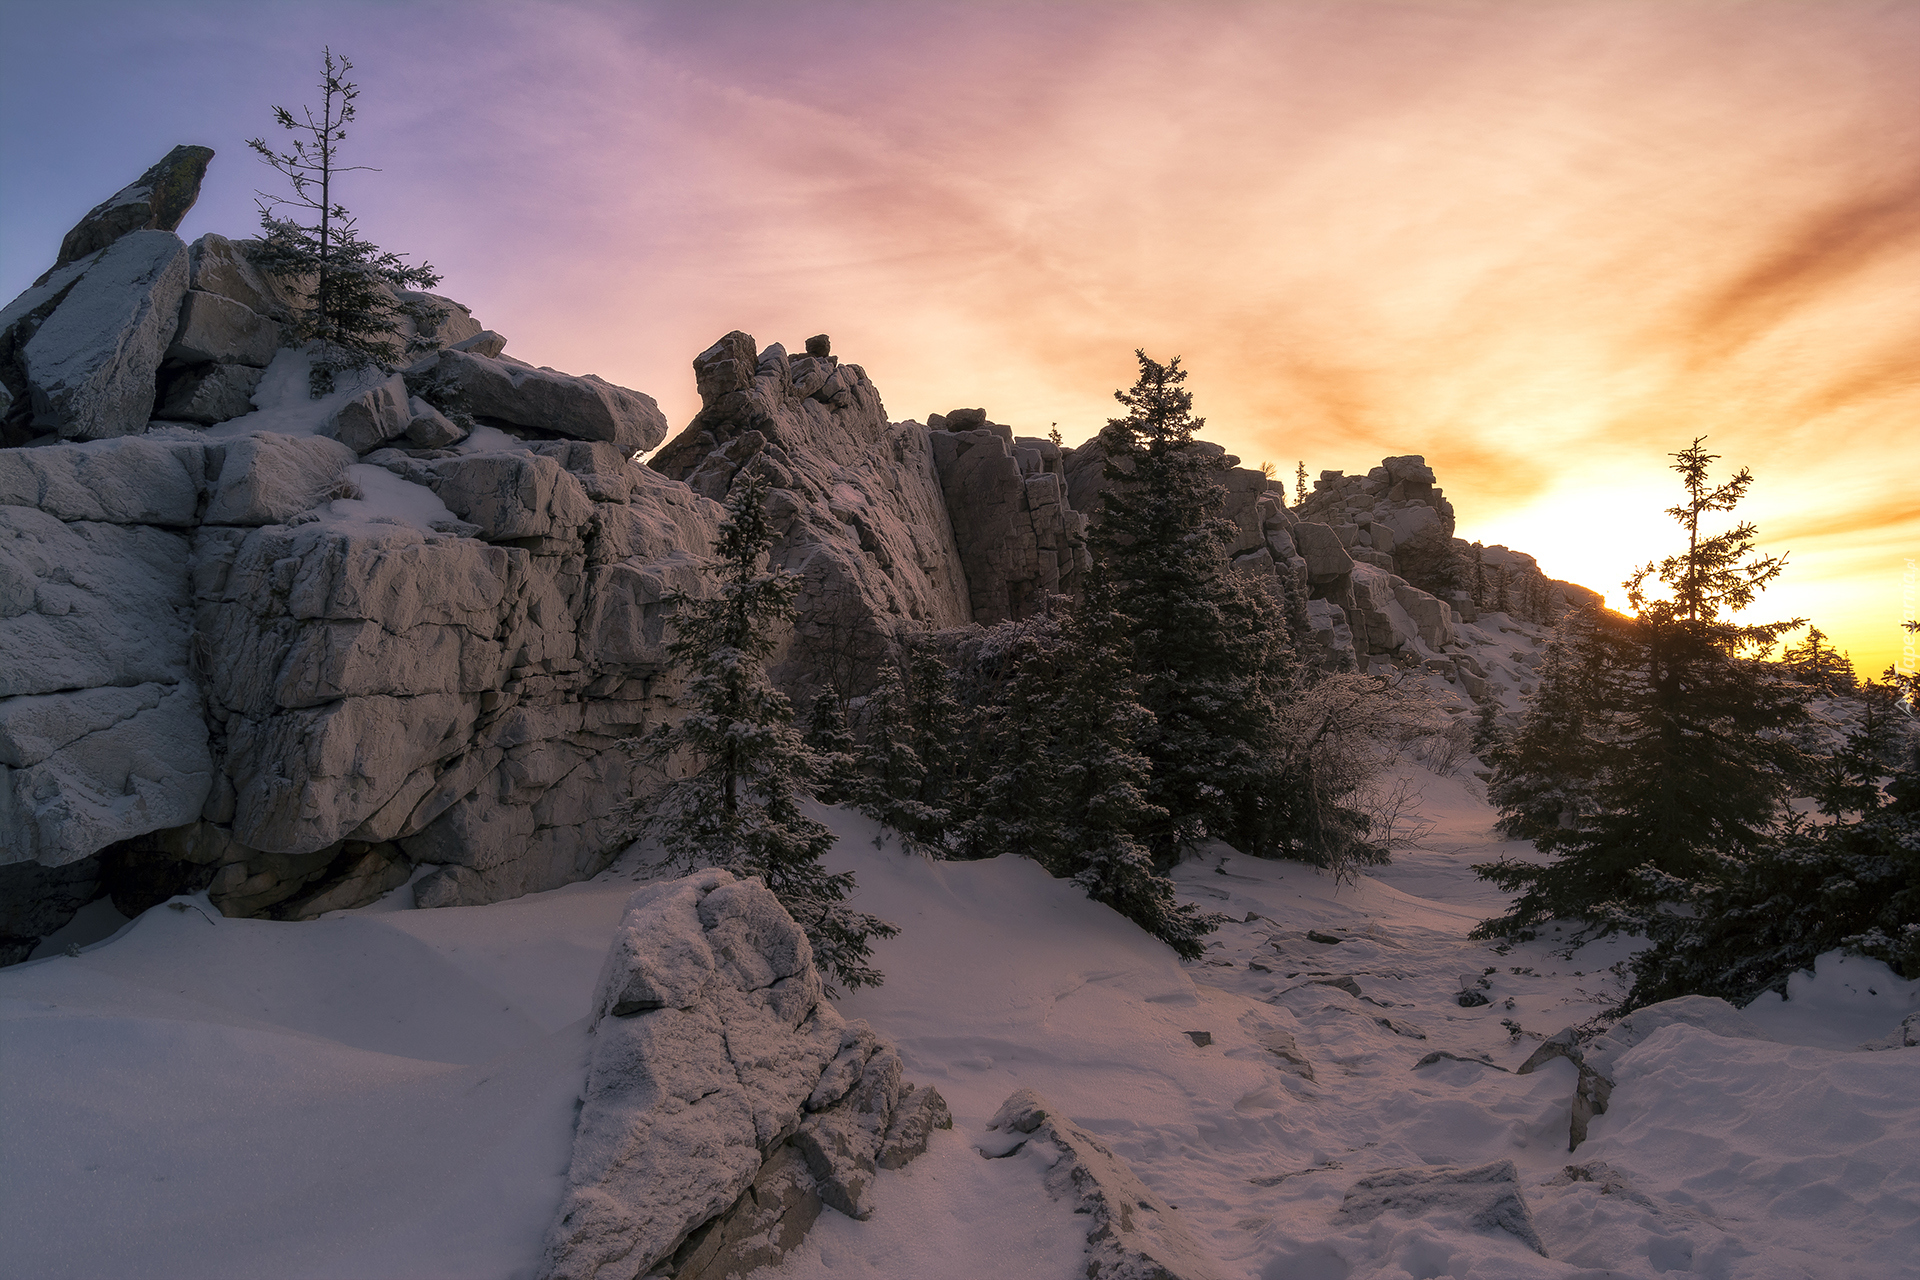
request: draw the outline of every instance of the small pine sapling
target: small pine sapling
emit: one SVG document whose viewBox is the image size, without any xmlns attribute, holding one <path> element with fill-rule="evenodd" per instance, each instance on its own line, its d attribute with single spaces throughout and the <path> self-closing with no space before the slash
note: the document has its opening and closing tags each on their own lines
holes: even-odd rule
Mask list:
<svg viewBox="0 0 1920 1280">
<path fill-rule="evenodd" d="M 403 302 L 394 294 L 396 289 L 433 287 L 441 279 L 429 264 L 407 265 L 400 254 L 382 250 L 359 234 L 357 224 L 333 189 L 341 174 L 370 170 L 369 166 L 341 164 L 339 151 L 356 113 L 357 85 L 345 78 L 354 64 L 323 50 L 322 113 L 317 119 L 308 107 L 297 117 L 285 107 L 273 106 L 276 123 L 296 136 L 289 151 L 277 151 L 261 137 L 249 139 L 247 144 L 290 183 L 291 197 L 256 192 L 264 239 L 249 256 L 256 267 L 293 284 L 305 297 L 288 334 L 293 341 L 316 343 L 309 390 L 316 399 L 333 390 L 335 372 L 374 365 L 390 371 L 409 350 L 395 333 L 404 316 L 421 325 L 438 325 L 445 310 L 421 301 Z"/>
</svg>

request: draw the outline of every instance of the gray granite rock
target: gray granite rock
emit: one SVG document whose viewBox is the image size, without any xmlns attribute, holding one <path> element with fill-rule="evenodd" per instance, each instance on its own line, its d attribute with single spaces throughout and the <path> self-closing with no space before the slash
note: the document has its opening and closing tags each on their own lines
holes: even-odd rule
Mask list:
<svg viewBox="0 0 1920 1280">
<path fill-rule="evenodd" d="M 773 1261 L 803 1235 L 822 1202 L 857 1201 L 859 1182 L 848 1159 L 831 1164 L 824 1185 L 810 1150 L 844 1137 L 857 1143 L 899 1095 L 898 1059 L 861 1028 L 850 1028 L 826 1002 L 804 933 L 759 881 L 711 870 L 643 887 L 630 900 L 595 988 L 593 1046 L 566 1191 L 547 1237 L 542 1277 L 570 1280 L 631 1280 L 674 1258 L 679 1275 L 720 1276 L 732 1265 Z M 861 1058 L 851 1086 L 810 1114 L 824 1071 L 853 1056 Z"/>
<path fill-rule="evenodd" d="M 246 415 L 254 411 L 252 397 L 263 377 L 264 369 L 241 364 L 206 364 L 175 370 L 167 380 L 165 392 L 154 412 L 169 421 L 210 425 Z"/>
<path fill-rule="evenodd" d="M 108 246 L 132 232 L 143 230 L 175 231 L 196 201 L 207 166 L 216 152 L 205 146 L 179 145 L 125 188 L 88 212 L 63 238 L 55 268 L 62 267 Z"/>
<path fill-rule="evenodd" d="M 1225 1269 L 1199 1245 L 1172 1206 L 1146 1186 L 1119 1157 L 1092 1135 L 1058 1113 L 1033 1089 L 1021 1089 L 1008 1097 L 987 1127 L 995 1136 L 980 1149 L 991 1158 L 1009 1155 L 1032 1142 L 1057 1152 L 1044 1178 L 1050 1196 L 1072 1203 L 1074 1213 L 1087 1215 L 1089 1227 L 1083 1274 L 1089 1280 L 1215 1280 Z"/>
<path fill-rule="evenodd" d="M 50 274 L 0 313 L 0 377 L 10 393 L 9 421 L 28 420 L 33 431 L 57 433 L 63 439 L 96 439 L 144 433 L 155 402 L 155 376 L 174 335 L 188 278 L 186 246 L 168 230 L 136 230 Z"/>
</svg>

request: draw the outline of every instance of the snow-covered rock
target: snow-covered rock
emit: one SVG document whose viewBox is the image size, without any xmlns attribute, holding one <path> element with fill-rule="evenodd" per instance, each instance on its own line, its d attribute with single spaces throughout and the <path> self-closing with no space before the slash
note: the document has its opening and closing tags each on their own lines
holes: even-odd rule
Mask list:
<svg viewBox="0 0 1920 1280">
<path fill-rule="evenodd" d="M 1437 1212 L 1460 1218 L 1471 1231 L 1506 1231 L 1543 1256 L 1547 1254 L 1520 1187 L 1518 1172 L 1512 1160 L 1503 1160 L 1472 1168 L 1436 1167 L 1388 1170 L 1358 1180 L 1347 1191 L 1337 1215 L 1355 1223 L 1367 1223 L 1390 1211 L 1417 1216 Z"/>
<path fill-rule="evenodd" d="M 1 374 L 14 401 L 8 408 L 9 424 L 67 439 L 87 440 L 144 433 L 156 399 L 156 375 L 175 332 L 188 281 L 187 247 L 170 231 L 138 229 L 98 251 L 54 271 L 0 312 L 0 346 L 10 367 Z"/>
<path fill-rule="evenodd" d="M 1050 1196 L 1073 1203 L 1075 1213 L 1089 1216 L 1084 1275 L 1090 1280 L 1213 1280 L 1225 1270 L 1199 1246 L 1174 1209 L 1146 1186 L 1108 1146 L 1054 1110 L 1036 1091 L 1024 1087 L 1008 1097 L 987 1127 L 999 1136 L 981 1149 L 989 1158 L 1006 1157 L 1035 1143 L 1059 1153 L 1050 1162 L 1044 1181 Z"/>
<path fill-rule="evenodd" d="M 364 454 L 407 432 L 413 417 L 408 390 L 403 378 L 397 374 L 349 400 L 338 408 L 322 429 L 322 433 L 337 440 L 357 454 Z"/>
<path fill-rule="evenodd" d="M 472 415 L 539 432 L 613 444 L 629 456 L 659 444 L 666 434 L 666 421 L 651 396 L 611 384 L 592 375 L 574 376 L 504 358 L 483 356 L 476 350 L 446 350 L 430 361 L 423 361 L 408 372 L 409 384 L 416 390 L 433 384 L 461 397 Z"/>
<path fill-rule="evenodd" d="M 180 144 L 130 184 L 90 210 L 64 237 L 54 267 L 62 267 L 104 248 L 132 232 L 143 230 L 175 231 L 195 202 L 208 164 L 215 153 L 210 147 Z"/>
<path fill-rule="evenodd" d="M 214 292 L 190 288 L 182 303 L 177 330 L 164 358 L 185 364 L 234 363 L 261 368 L 268 366 L 280 344 L 278 325 L 241 302 Z"/>
<path fill-rule="evenodd" d="M 258 432 L 222 443 L 210 450 L 217 467 L 202 520 L 207 525 L 262 526 L 282 523 L 344 493 L 348 468 L 353 462 L 353 453 L 338 442 L 317 436 L 304 437 Z"/>
<path fill-rule="evenodd" d="M 644 887 L 633 895 L 613 939 L 595 991 L 593 1047 L 565 1195 L 549 1232 L 542 1275 L 560 1280 L 632 1280 L 671 1258 L 679 1276 L 718 1276 L 773 1260 L 802 1237 L 824 1201 L 854 1216 L 902 1090 L 899 1059 L 860 1023 L 849 1024 L 826 1002 L 805 934 L 760 882 L 712 869 Z"/>
</svg>

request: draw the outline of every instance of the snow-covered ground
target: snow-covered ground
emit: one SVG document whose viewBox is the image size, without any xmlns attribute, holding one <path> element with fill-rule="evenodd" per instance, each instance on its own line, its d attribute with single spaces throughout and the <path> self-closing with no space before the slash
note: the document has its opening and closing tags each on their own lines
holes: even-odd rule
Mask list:
<svg viewBox="0 0 1920 1280">
<path fill-rule="evenodd" d="M 1830 957 L 1783 1002 L 1772 997 L 1746 1012 L 1759 1040 L 1670 1025 L 1622 1056 L 1611 1107 L 1576 1152 L 1566 1151 L 1574 1069 L 1562 1059 L 1523 1077 L 1512 1073 L 1544 1035 L 1592 1018 L 1621 993 L 1622 940 L 1571 949 L 1551 937 L 1508 949 L 1466 940 L 1470 925 L 1502 905 L 1467 867 L 1502 851 L 1474 782 L 1412 772 L 1431 831 L 1392 865 L 1346 885 L 1308 868 L 1216 851 L 1179 869 L 1184 893 L 1233 919 L 1192 965 L 1022 859 L 940 864 L 877 846 L 864 818 L 825 810 L 843 839 L 830 860 L 859 874 L 860 904 L 903 927 L 875 952 L 888 983 L 838 1001 L 900 1047 L 912 1079 L 943 1091 L 958 1121 L 918 1163 L 880 1176 L 870 1222 L 827 1214 L 778 1274 L 793 1277 L 1074 1277 L 1087 1221 L 1045 1198 L 1037 1164 L 975 1154 L 985 1121 L 1012 1090 L 1029 1085 L 1127 1159 L 1235 1277 L 1916 1277 L 1920 1267 L 1920 1050 L 1859 1051 L 1920 1005 L 1920 988 L 1873 964 Z M 637 869 L 623 864 L 594 881 L 487 907 L 413 911 L 404 887 L 380 905 L 303 924 L 223 919 L 199 900 L 175 899 L 70 956 L 77 930 L 0 976 L 0 1272 L 5 1277 L 339 1277 L 345 1280 L 531 1277 L 568 1161 L 574 1099 L 584 1073 L 588 995 Z M 1547 1254 L 1442 1213 L 1385 1215 L 1358 1225 L 1335 1214 L 1354 1181 L 1382 1168 L 1514 1160 Z M 1489 1004 L 1464 1009 L 1456 995 L 1485 979 Z"/>
</svg>

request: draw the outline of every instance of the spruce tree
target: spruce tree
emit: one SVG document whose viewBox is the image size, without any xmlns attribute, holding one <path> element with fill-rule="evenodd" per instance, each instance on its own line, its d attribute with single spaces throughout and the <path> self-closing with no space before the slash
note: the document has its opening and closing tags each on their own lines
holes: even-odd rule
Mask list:
<svg viewBox="0 0 1920 1280">
<path fill-rule="evenodd" d="M 356 113 L 357 85 L 345 78 L 354 65 L 344 56 L 336 59 L 329 48 L 323 51 L 322 112 L 317 119 L 308 107 L 297 117 L 285 107 L 273 106 L 276 123 L 296 135 L 290 151 L 276 151 L 262 138 L 248 139 L 248 145 L 289 181 L 292 197 L 257 193 L 263 240 L 249 255 L 255 267 L 294 283 L 306 296 L 288 335 L 294 342 L 317 341 L 309 392 L 316 398 L 332 391 L 335 372 L 373 364 L 390 371 L 408 352 L 394 331 L 404 316 L 423 324 L 439 322 L 445 311 L 429 304 L 400 302 L 393 290 L 432 287 L 441 279 L 428 263 L 410 265 L 365 239 L 334 188 L 341 174 L 369 170 L 369 166 L 341 164 L 339 150 Z"/>
<path fill-rule="evenodd" d="M 759 877 L 806 932 L 823 975 L 850 988 L 880 984 L 883 976 L 870 965 L 871 939 L 892 937 L 896 927 L 844 904 L 855 885 L 852 873 L 828 874 L 820 861 L 835 839 L 829 829 L 800 811 L 818 767 L 792 723 L 791 705 L 769 680 L 765 667 L 779 625 L 791 620 L 799 578 L 784 569 L 762 567 L 773 537 L 763 503 L 770 484 L 764 474 L 750 470 L 735 480 L 707 571 L 718 581 L 717 595 L 703 599 L 676 593 L 669 657 L 687 679 L 679 701 L 686 714 L 633 744 L 649 759 L 679 765 L 690 760 L 692 771 L 672 783 L 648 823 L 671 859 L 687 870 L 714 865 L 743 877 Z"/>
<path fill-rule="evenodd" d="M 1299 460 L 1296 471 L 1295 502 L 1296 507 L 1303 505 L 1306 499 L 1308 478 L 1304 460 Z"/>
<path fill-rule="evenodd" d="M 1636 615 L 1628 625 L 1595 629 L 1606 683 L 1598 702 L 1612 709 L 1605 729 L 1584 728 L 1577 756 L 1592 771 L 1591 810 L 1534 835 L 1537 846 L 1557 859 L 1547 867 L 1506 861 L 1475 868 L 1504 889 L 1522 891 L 1509 915 L 1479 925 L 1482 937 L 1527 929 L 1553 916 L 1579 916 L 1607 928 L 1644 921 L 1649 910 L 1678 884 L 1707 882 L 1763 847 L 1782 811 L 1788 780 L 1803 766 L 1798 753 L 1779 731 L 1804 719 L 1804 710 L 1766 665 L 1753 656 L 1797 622 L 1738 626 L 1720 615 L 1744 609 L 1784 567 L 1784 557 L 1754 556 L 1755 527 L 1746 522 L 1715 536 L 1702 532 L 1702 517 L 1734 508 L 1752 481 L 1746 470 L 1720 486 L 1708 482 L 1711 456 L 1696 441 L 1674 457 L 1688 497 L 1669 512 L 1688 534 L 1687 550 L 1641 569 L 1625 584 Z M 1584 785 L 1578 769 L 1569 769 L 1566 783 Z"/>
<path fill-rule="evenodd" d="M 1487 795 L 1500 814 L 1496 829 L 1509 839 L 1538 839 L 1571 823 L 1594 808 L 1593 792 L 1602 772 L 1601 742 L 1608 734 L 1607 650 L 1599 635 L 1613 620 L 1593 609 L 1568 615 L 1547 648 L 1538 683 L 1512 739 L 1495 743 L 1483 757 L 1494 771 Z"/>
<path fill-rule="evenodd" d="M 908 848 L 943 850 L 948 827 L 948 812 L 928 805 L 920 798 L 927 788 L 928 770 L 918 754 L 907 679 L 897 664 L 890 662 L 882 670 L 879 684 L 865 702 L 865 736 L 859 752 L 860 772 L 851 789 L 856 808 L 898 834 Z"/>
<path fill-rule="evenodd" d="M 1137 351 L 1140 375 L 1132 388 L 1114 393 L 1128 414 L 1110 421 L 1099 435 L 1106 455 L 1106 487 L 1088 540 L 1094 559 L 1085 591 L 1105 591 L 1114 615 L 1125 620 L 1123 641 L 1140 702 L 1153 717 L 1138 745 L 1153 765 L 1147 801 L 1166 815 L 1143 835 L 1159 867 L 1171 866 L 1181 851 L 1206 834 L 1243 839 L 1257 832 L 1268 794 L 1269 766 L 1264 751 L 1271 727 L 1277 671 L 1290 661 L 1283 622 L 1271 597 L 1229 567 L 1226 553 L 1234 527 L 1224 517 L 1226 457 L 1195 440 L 1203 421 L 1194 417 L 1178 358 L 1163 366 Z"/>
<path fill-rule="evenodd" d="M 965 815 L 956 815 L 958 772 L 961 766 L 966 716 L 954 692 L 953 672 L 932 645 L 923 641 L 908 648 L 906 671 L 907 710 L 912 729 L 910 743 L 923 771 L 915 797 L 940 827 L 940 834 Z"/>
<path fill-rule="evenodd" d="M 1477 700 L 1474 726 L 1470 744 L 1472 751 L 1484 762 L 1491 764 L 1499 749 L 1505 744 L 1506 736 L 1499 719 L 1500 709 L 1498 701 L 1490 692 Z"/>
<path fill-rule="evenodd" d="M 1173 882 L 1158 871 L 1148 839 L 1167 830 L 1170 816 L 1152 800 L 1154 763 L 1140 745 L 1154 736 L 1154 714 L 1132 695 L 1131 648 L 1126 639 L 1135 621 L 1118 607 L 1117 594 L 1106 579 L 1094 579 L 1069 625 L 1066 676 L 1053 718 L 1057 828 L 1049 843 L 1054 874 L 1071 877 L 1093 900 L 1105 903 L 1172 947 L 1183 959 L 1197 959 L 1204 950 L 1203 937 L 1217 926 L 1220 917 L 1176 901 Z"/>
<path fill-rule="evenodd" d="M 1883 961 L 1903 978 L 1920 978 L 1920 755 L 1909 738 L 1909 754 L 1865 810 L 1819 825 L 1792 820 L 1780 838 L 1708 883 L 1675 882 L 1666 888 L 1681 910 L 1655 912 L 1646 927 L 1653 944 L 1632 959 L 1634 985 L 1622 1009 L 1630 1009 L 1687 994 L 1704 994 L 1744 1005 L 1768 989 L 1783 993 L 1793 972 L 1812 968 L 1818 956 L 1837 948 Z"/>
<path fill-rule="evenodd" d="M 858 753 L 857 742 L 848 725 L 844 705 L 836 691 L 828 688 L 816 696 L 811 705 L 804 744 L 813 754 L 817 770 L 816 794 L 824 803 L 837 804 L 846 802 L 852 794 Z"/>
<path fill-rule="evenodd" d="M 1062 612 L 1050 607 L 1032 617 L 1003 621 L 986 632 L 973 660 L 970 685 L 973 732 L 966 764 L 967 818 L 960 824 L 959 857 L 986 858 L 1014 852 L 1056 870 L 1057 800 L 1055 793 L 1054 717 L 1062 679 Z"/>
<path fill-rule="evenodd" d="M 1828 638 L 1818 627 L 1810 625 L 1803 641 L 1784 650 L 1782 660 L 1797 680 L 1822 693 L 1843 694 L 1852 692 L 1858 684 L 1851 663 L 1826 642 Z"/>
</svg>

